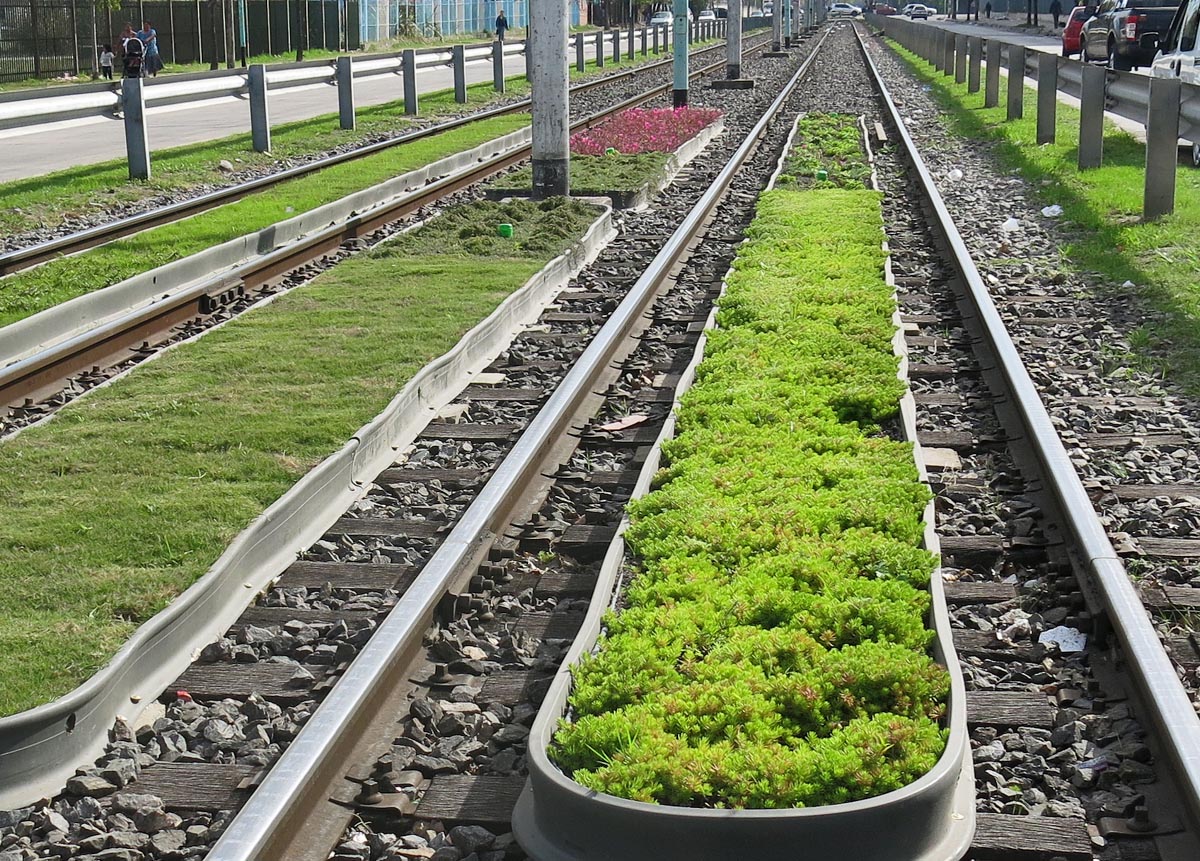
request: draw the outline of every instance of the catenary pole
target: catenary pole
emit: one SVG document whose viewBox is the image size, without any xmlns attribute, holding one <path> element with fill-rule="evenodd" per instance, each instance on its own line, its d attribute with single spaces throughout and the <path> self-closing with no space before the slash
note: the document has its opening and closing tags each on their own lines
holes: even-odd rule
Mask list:
<svg viewBox="0 0 1200 861">
<path fill-rule="evenodd" d="M 728 0 L 727 15 L 727 77 L 731 80 L 741 79 L 742 19 L 742 0 Z"/>
<path fill-rule="evenodd" d="M 529 37 L 532 127 L 532 197 L 536 199 L 569 194 L 569 126 L 568 103 L 569 70 L 567 62 L 568 24 L 568 0 L 530 0 Z"/>
<path fill-rule="evenodd" d="M 688 56 L 689 9 L 687 0 L 673 0 L 673 11 L 674 15 L 672 36 L 673 54 L 673 107 L 678 108 L 687 106 L 689 79 Z"/>
</svg>

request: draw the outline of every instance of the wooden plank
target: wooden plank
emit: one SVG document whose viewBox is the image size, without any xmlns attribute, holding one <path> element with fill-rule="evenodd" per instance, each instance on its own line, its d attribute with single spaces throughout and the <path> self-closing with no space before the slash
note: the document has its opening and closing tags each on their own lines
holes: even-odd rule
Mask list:
<svg viewBox="0 0 1200 861">
<path fill-rule="evenodd" d="M 969 451 L 977 447 L 977 441 L 972 433 L 959 431 L 918 431 L 918 439 L 923 446 L 952 449 L 960 452 Z"/>
<path fill-rule="evenodd" d="M 598 471 L 585 474 L 577 473 L 564 473 L 559 476 L 559 481 L 584 484 L 590 486 L 610 488 L 617 487 L 631 487 L 636 484 L 640 472 L 636 468 L 616 471 Z"/>
<path fill-rule="evenodd" d="M 1200 610 L 1200 589 L 1184 586 L 1154 586 L 1142 585 L 1139 589 L 1143 602 L 1149 609 L 1159 612 L 1180 611 L 1195 611 Z"/>
<path fill-rule="evenodd" d="M 286 588 L 310 588 L 319 589 L 330 583 L 334 588 L 358 591 L 370 591 L 406 588 L 415 576 L 415 568 L 406 565 L 328 562 L 314 561 L 297 561 L 287 568 L 276 585 Z"/>
<path fill-rule="evenodd" d="M 953 629 L 953 639 L 956 651 L 962 656 L 970 656 L 1007 661 L 1014 660 L 1037 661 L 1044 653 L 1044 647 L 1031 642 L 1021 643 L 1015 646 L 1011 646 L 997 639 L 995 632 L 960 629 Z"/>
<path fill-rule="evenodd" d="M 247 608 L 230 629 L 237 630 L 248 625 L 264 627 L 280 626 L 292 621 L 296 621 L 311 625 L 325 625 L 344 620 L 351 622 L 374 618 L 381 614 L 377 611 L 355 610 L 310 610 L 282 607 L 254 606 Z"/>
<path fill-rule="evenodd" d="M 432 538 L 450 529 L 452 524 L 447 522 L 383 517 L 342 517 L 328 530 L 327 534 L 388 538 Z"/>
<path fill-rule="evenodd" d="M 958 406 L 964 404 L 967 399 L 962 392 L 950 391 L 927 391 L 914 393 L 914 398 L 917 404 L 923 406 Z"/>
<path fill-rule="evenodd" d="M 539 578 L 534 588 L 534 597 L 581 598 L 590 597 L 595 587 L 597 576 L 594 570 L 588 571 L 551 571 L 544 574 Z"/>
<path fill-rule="evenodd" d="M 129 787 L 129 791 L 158 796 L 169 811 L 206 811 L 211 812 L 235 810 L 248 798 L 252 788 L 239 789 L 240 785 L 253 779 L 259 769 L 253 766 L 204 763 L 160 763 L 143 769 L 135 783 Z"/>
<path fill-rule="evenodd" d="M 506 776 L 488 775 L 442 775 L 434 777 L 429 788 L 420 799 L 415 815 L 416 820 L 425 822 L 440 821 L 448 828 L 460 824 L 480 825 L 496 833 L 509 832 L 512 811 L 524 787 L 526 777 L 519 775 Z"/>
<path fill-rule="evenodd" d="M 261 661 L 257 663 L 193 663 L 161 696 L 162 702 L 174 701 L 177 691 L 186 691 L 194 700 L 213 701 L 226 698 L 245 699 L 253 692 L 276 703 L 292 703 L 311 698 L 313 685 L 325 676 L 328 668 L 320 665 L 308 665 L 304 667 L 315 678 L 294 682 L 290 681 L 297 668 L 294 664 Z"/>
<path fill-rule="evenodd" d="M 1081 442 L 1086 445 L 1095 448 L 1158 447 L 1183 447 L 1189 445 L 1189 441 L 1184 435 L 1176 433 L 1151 433 L 1136 435 L 1117 433 L 1086 433 L 1079 436 Z"/>
<path fill-rule="evenodd" d="M 910 379 L 917 380 L 945 379 L 954 377 L 963 370 L 951 365 L 913 362 L 908 365 L 908 374 Z"/>
<path fill-rule="evenodd" d="M 584 433 L 582 438 L 584 442 L 602 443 L 608 445 L 649 445 L 655 442 L 661 429 L 657 423 L 650 426 L 641 425 L 614 432 L 591 429 Z"/>
<path fill-rule="evenodd" d="M 541 314 L 539 318 L 539 322 L 546 323 L 587 323 L 600 322 L 601 315 L 593 312 L 546 311 Z"/>
<path fill-rule="evenodd" d="M 1085 822 L 1080 819 L 1022 816 L 1000 814 L 976 813 L 976 829 L 969 856 L 974 861 L 1039 861 L 1059 857 L 1067 861 L 1092 861 L 1092 846 Z"/>
<path fill-rule="evenodd" d="M 998 555 L 1004 551 L 1004 540 L 1002 536 L 996 535 L 959 535 L 957 536 L 939 536 L 939 540 L 943 557 L 967 556 L 976 555 Z"/>
<path fill-rule="evenodd" d="M 1001 603 L 1015 599 L 1018 593 L 1015 585 L 996 582 L 979 582 L 945 581 L 943 585 L 946 601 L 949 605 L 957 605 L 995 603 Z"/>
<path fill-rule="evenodd" d="M 1194 484 L 1141 484 L 1137 485 L 1120 485 L 1112 488 L 1111 492 L 1120 500 L 1138 500 L 1162 497 L 1171 498 L 1194 497 L 1200 498 L 1200 485 Z"/>
<path fill-rule="evenodd" d="M 486 386 L 468 385 L 455 400 L 494 401 L 540 401 L 545 395 L 544 391 L 540 389 L 509 388 Z"/>
<path fill-rule="evenodd" d="M 1030 327 L 1069 326 L 1077 327 L 1086 323 L 1077 317 L 1058 317 L 1026 315 L 1018 318 L 1019 325 Z"/>
<path fill-rule="evenodd" d="M 477 485 L 484 481 L 485 473 L 477 469 L 403 468 L 403 467 L 385 469 L 375 480 L 378 484 L 391 485 L 438 481 L 443 485 L 456 487 Z"/>
<path fill-rule="evenodd" d="M 1044 694 L 1036 692 L 1004 691 L 967 691 L 967 721 L 970 726 L 988 726 L 1001 728 L 1022 727 L 1045 729 L 1053 729 L 1054 713 Z"/>
<path fill-rule="evenodd" d="M 589 558 L 593 555 L 604 552 L 607 548 L 616 534 L 617 526 L 606 524 L 576 524 L 569 527 L 560 538 L 556 546 L 559 552 L 568 553 L 581 558 Z"/>
<path fill-rule="evenodd" d="M 505 670 L 488 675 L 476 700 L 482 704 L 499 702 L 510 707 L 520 703 L 527 702 L 533 705 L 540 705 L 546 694 L 553 679 L 553 675 L 522 670 Z"/>
<path fill-rule="evenodd" d="M 515 632 L 538 639 L 573 639 L 581 627 L 585 614 L 581 612 L 563 612 L 532 612 L 524 614 L 516 624 Z"/>
<path fill-rule="evenodd" d="M 1194 643 L 1187 637 L 1172 637 L 1167 639 L 1166 646 L 1174 662 L 1186 670 L 1193 671 L 1200 667 L 1200 651 Z"/>
<path fill-rule="evenodd" d="M 497 424 L 462 422 L 431 422 L 418 436 L 422 439 L 484 441 L 506 441 L 518 433 L 522 426 L 513 424 Z"/>
<path fill-rule="evenodd" d="M 1200 539 L 1164 538 L 1138 537 L 1133 539 L 1134 544 L 1141 550 L 1139 555 L 1165 558 L 1195 558 L 1200 557 Z"/>
</svg>

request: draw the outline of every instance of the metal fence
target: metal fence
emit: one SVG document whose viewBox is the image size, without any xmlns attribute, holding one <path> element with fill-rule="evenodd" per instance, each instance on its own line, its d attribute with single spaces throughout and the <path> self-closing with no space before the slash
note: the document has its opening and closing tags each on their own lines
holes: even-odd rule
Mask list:
<svg viewBox="0 0 1200 861">
<path fill-rule="evenodd" d="M 161 57 L 167 65 L 207 62 L 227 63 L 238 56 L 238 19 L 222 12 L 229 7 L 216 0 L 125 0 L 118 10 L 99 9 L 92 0 L 0 0 L 0 82 L 92 72 L 98 68 L 99 45 L 116 44 L 125 21 L 137 27 L 146 19 L 156 28 Z M 308 29 L 303 47 L 333 50 L 353 50 L 361 47 L 360 0 L 243 0 L 238 5 L 245 10 L 246 49 L 249 56 L 295 51 L 299 37 L 300 3 L 306 4 Z"/>
<path fill-rule="evenodd" d="M 528 0 L 362 0 L 362 22 L 361 37 L 364 42 L 374 42 L 396 37 L 418 37 L 435 38 L 489 33 L 493 31 L 495 19 L 500 9 L 504 9 L 510 27 L 521 28 L 528 26 Z M 575 27 L 587 21 L 587 0 L 569 0 L 570 24 Z"/>
</svg>

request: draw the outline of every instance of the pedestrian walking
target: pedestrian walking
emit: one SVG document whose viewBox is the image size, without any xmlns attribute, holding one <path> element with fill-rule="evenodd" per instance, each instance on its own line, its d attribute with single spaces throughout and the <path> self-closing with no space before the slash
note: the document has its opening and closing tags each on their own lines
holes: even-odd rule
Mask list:
<svg viewBox="0 0 1200 861">
<path fill-rule="evenodd" d="M 112 80 L 115 55 L 110 44 L 104 44 L 99 57 L 99 63 L 102 76 L 108 80 Z"/>
<path fill-rule="evenodd" d="M 1060 17 L 1063 10 L 1060 0 L 1052 0 L 1049 7 L 1049 11 L 1053 19 L 1053 28 L 1057 30 L 1060 26 Z"/>
<path fill-rule="evenodd" d="M 158 47 L 156 31 L 149 21 L 143 21 L 141 30 L 136 35 L 142 41 L 144 49 L 144 61 L 145 73 L 153 77 L 164 67 L 161 58 Z"/>
<path fill-rule="evenodd" d="M 992 17 L 992 4 L 989 0 L 986 4 L 984 8 L 986 17 L 989 19 Z"/>
<path fill-rule="evenodd" d="M 504 10 L 502 8 L 498 14 L 495 23 L 495 27 L 497 40 L 503 42 L 505 37 L 505 34 L 509 26 L 507 20 Z"/>
</svg>

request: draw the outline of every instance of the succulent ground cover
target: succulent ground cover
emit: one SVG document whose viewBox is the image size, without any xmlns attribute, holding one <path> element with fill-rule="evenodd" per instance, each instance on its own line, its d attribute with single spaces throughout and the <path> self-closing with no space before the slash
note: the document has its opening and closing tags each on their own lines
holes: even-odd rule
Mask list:
<svg viewBox="0 0 1200 861">
<path fill-rule="evenodd" d="M 857 118 L 852 115 L 835 113 L 810 113 L 799 119 L 793 145 L 777 184 L 781 187 L 831 187 L 861 189 L 869 187 L 870 169 L 861 157 L 861 135 Z M 825 174 L 823 179 L 820 174 L 822 170 Z"/>
<path fill-rule="evenodd" d="M 930 495 L 916 473 L 911 446 L 890 437 L 903 391 L 891 347 L 893 299 L 884 279 L 878 195 L 868 191 L 783 189 L 765 193 L 736 262 L 694 386 L 681 401 L 676 437 L 664 447 L 664 466 L 651 493 L 631 505 L 628 540 L 636 565 L 619 612 L 609 614 L 599 647 L 576 666 L 568 718 L 560 723 L 550 754 L 563 771 L 588 788 L 644 802 L 696 807 L 791 808 L 851 801 L 899 788 L 931 769 L 944 749 L 943 717 L 949 676 L 929 655 L 928 582 L 937 560 L 921 547 L 921 513 Z"/>
<path fill-rule="evenodd" d="M 305 285 L 163 355 L 62 409 L 55 418 L 0 444 L 0 498 L 6 502 L 0 525 L 0 716 L 37 706 L 69 691 L 105 663 L 135 628 L 204 574 L 234 536 L 306 473 L 379 412 L 425 363 L 449 350 L 465 333 L 586 230 L 599 214 L 595 207 L 559 199 L 539 203 L 468 204 L 398 240 L 347 260 Z M 485 242 L 479 232 L 495 233 L 498 220 L 514 225 L 513 240 Z"/>
<path fill-rule="evenodd" d="M 596 126 L 576 133 L 570 137 L 571 152 L 570 181 L 573 193 L 632 192 L 663 176 L 672 153 L 722 115 L 715 109 L 686 107 L 678 109 L 649 109 L 631 108 Z M 498 182 L 495 187 L 507 190 L 529 190 L 532 182 L 531 168 L 523 168 Z"/>
</svg>

